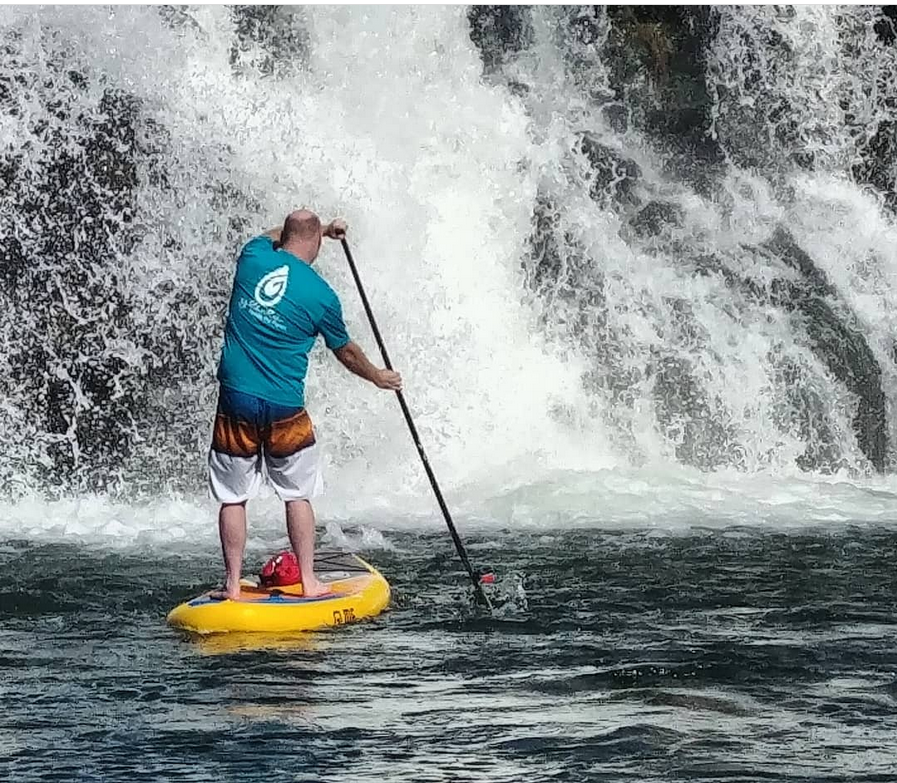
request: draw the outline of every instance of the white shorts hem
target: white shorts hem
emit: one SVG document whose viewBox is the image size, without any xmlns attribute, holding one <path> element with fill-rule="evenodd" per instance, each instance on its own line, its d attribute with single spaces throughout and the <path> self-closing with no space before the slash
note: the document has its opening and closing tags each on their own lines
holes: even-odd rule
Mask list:
<svg viewBox="0 0 897 783">
<path fill-rule="evenodd" d="M 208 458 L 210 491 L 214 499 L 223 504 L 241 504 L 257 496 L 262 483 L 264 470 L 278 497 L 283 501 L 304 499 L 309 500 L 319 496 L 323 490 L 323 483 L 318 446 L 315 444 L 287 457 L 276 458 L 265 455 L 264 460 L 259 456 L 246 457 L 234 456 L 211 450 Z"/>
</svg>

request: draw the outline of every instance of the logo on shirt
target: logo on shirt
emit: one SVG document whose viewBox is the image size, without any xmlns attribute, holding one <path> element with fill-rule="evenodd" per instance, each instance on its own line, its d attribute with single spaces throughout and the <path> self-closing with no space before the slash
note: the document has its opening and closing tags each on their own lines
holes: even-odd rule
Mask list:
<svg viewBox="0 0 897 783">
<path fill-rule="evenodd" d="M 256 301 L 264 307 L 273 307 L 279 303 L 283 297 L 287 288 L 289 269 L 287 264 L 265 275 L 258 283 L 255 289 L 254 296 Z"/>
</svg>

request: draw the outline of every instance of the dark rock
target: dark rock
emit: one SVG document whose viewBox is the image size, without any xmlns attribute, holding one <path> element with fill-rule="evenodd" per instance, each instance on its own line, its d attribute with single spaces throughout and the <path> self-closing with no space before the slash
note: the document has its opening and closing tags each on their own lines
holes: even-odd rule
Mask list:
<svg viewBox="0 0 897 783">
<path fill-rule="evenodd" d="M 594 357 L 595 369 L 587 373 L 584 382 L 591 388 L 605 388 L 613 395 L 622 394 L 629 390 L 632 380 L 614 352 L 613 341 L 607 338 L 607 304 L 604 275 L 594 264 L 582 246 L 569 233 L 560 231 L 559 214 L 555 204 L 543 194 L 539 194 L 534 209 L 530 239 L 530 253 L 524 268 L 528 287 L 537 293 L 544 302 L 546 317 L 554 325 L 563 324 L 571 335 L 576 335 L 584 349 Z"/>
<path fill-rule="evenodd" d="M 624 156 L 618 151 L 600 141 L 592 134 L 586 131 L 580 134 L 580 149 L 588 159 L 594 177 L 590 191 L 592 198 L 602 204 L 609 196 L 620 203 L 637 204 L 639 200 L 634 188 L 641 176 L 640 167 L 632 160 Z"/>
<path fill-rule="evenodd" d="M 629 128 L 629 111 L 626 106 L 620 103 L 612 103 L 602 107 L 602 114 L 605 120 L 613 131 L 621 135 L 627 132 Z"/>
<path fill-rule="evenodd" d="M 533 34 L 530 8 L 525 6 L 502 6 L 474 5 L 468 10 L 468 19 L 470 26 L 470 38 L 480 51 L 486 72 L 495 71 L 516 55 L 531 45 Z"/>
<path fill-rule="evenodd" d="M 892 211 L 897 211 L 897 122 L 886 117 L 894 114 L 893 102 L 886 98 L 886 104 L 883 108 L 885 116 L 879 123 L 874 134 L 859 147 L 858 152 L 859 161 L 852 166 L 852 174 L 857 183 L 870 186 L 881 194 L 887 207 Z M 874 24 L 876 35 L 883 45 L 892 46 L 897 38 L 897 6 L 881 6 L 881 15 Z M 843 105 L 848 121 L 855 120 L 849 105 Z"/>
<path fill-rule="evenodd" d="M 565 231 L 562 235 L 559 228 L 559 214 L 553 201 L 540 193 L 534 207 L 530 240 L 530 261 L 524 265 L 529 287 L 542 295 L 549 304 L 560 301 L 568 308 L 564 317 L 573 320 L 577 330 L 583 330 L 603 318 L 606 306 L 603 289 L 603 277 L 595 268 L 579 243 Z"/>
<path fill-rule="evenodd" d="M 174 29 L 189 27 L 198 32 L 202 32 L 201 26 L 190 13 L 189 10 L 181 6 L 169 5 L 161 5 L 157 7 L 157 11 L 161 19 L 169 26 Z"/>
<path fill-rule="evenodd" d="M 888 208 L 897 212 L 897 122 L 885 119 L 879 125 L 874 135 L 858 150 L 860 161 L 852 167 L 853 178 L 859 183 L 872 186 L 882 195 Z"/>
<path fill-rule="evenodd" d="M 528 274 L 530 287 L 535 290 L 541 292 L 558 278 L 562 263 L 557 237 L 557 229 L 559 217 L 557 207 L 551 199 L 540 193 L 537 197 L 533 210 L 531 233 L 529 239 L 531 264 L 524 267 Z"/>
<path fill-rule="evenodd" d="M 16 221 L 31 228 L 26 239 L 10 233 L 0 237 L 0 252 L 13 307 L 29 309 L 19 336 L 21 350 L 8 358 L 11 375 L 0 383 L 0 392 L 10 397 L 14 385 L 17 397 L 30 396 L 35 402 L 30 415 L 39 422 L 38 428 L 52 436 L 73 432 L 80 450 L 77 459 L 68 441 L 51 441 L 47 451 L 52 460 L 46 479 L 52 486 L 72 470 L 79 459 L 102 465 L 105 457 L 126 458 L 131 443 L 122 436 L 122 427 L 130 418 L 131 406 L 141 406 L 140 391 L 121 384 L 122 359 L 102 354 L 96 322 L 101 317 L 111 332 L 125 325 L 131 309 L 123 286 L 117 286 L 116 257 L 130 252 L 141 236 L 134 228 L 133 192 L 137 182 L 139 102 L 129 94 L 106 90 L 77 145 L 62 137 L 62 125 L 40 122 L 35 129 L 45 142 L 43 156 L 29 161 L 29 177 L 13 176 L 5 196 L 14 206 Z M 67 96 L 56 94 L 48 108 L 62 124 L 70 121 Z M 91 403 L 89 408 L 80 407 L 70 380 L 76 383 Z M 0 169 L 15 174 L 22 161 L 7 157 Z M 33 300 L 31 306 L 18 295 L 26 293 Z M 75 79 L 73 90 L 81 91 Z"/>
<path fill-rule="evenodd" d="M 784 404 L 775 407 L 772 416 L 783 432 L 794 432 L 806 446 L 804 453 L 795 458 L 797 465 L 804 470 L 831 473 L 848 466 L 840 450 L 837 437 L 829 421 L 827 401 L 812 384 L 807 382 L 806 369 L 802 367 L 790 356 L 773 354 L 770 359 L 778 387 L 784 390 Z"/>
<path fill-rule="evenodd" d="M 508 90 L 515 96 L 519 98 L 526 98 L 530 93 L 532 88 L 527 84 L 514 80 L 509 80 L 507 83 Z"/>
<path fill-rule="evenodd" d="M 654 366 L 654 380 L 653 393 L 658 424 L 664 435 L 674 446 L 677 460 L 703 470 L 712 470 L 739 460 L 739 450 L 735 435 L 723 421 L 726 415 L 725 411 L 716 411 L 717 404 L 712 402 L 695 376 L 690 363 L 685 357 L 669 354 L 658 356 Z"/>
<path fill-rule="evenodd" d="M 874 24 L 874 29 L 877 36 L 884 45 L 892 45 L 897 39 L 897 6 L 889 5 L 881 7 L 881 17 Z"/>
<path fill-rule="evenodd" d="M 605 47 L 611 83 L 618 101 L 630 108 L 637 125 L 661 142 L 673 155 L 672 166 L 683 167 L 685 175 L 693 170 L 695 157 L 703 163 L 722 164 L 722 150 L 711 135 L 712 101 L 708 93 L 704 74 L 707 48 L 717 32 L 717 14 L 713 8 L 666 6 L 609 6 L 606 12 L 612 24 L 612 32 Z M 638 77 L 644 73 L 646 81 Z"/>
<path fill-rule="evenodd" d="M 306 67 L 310 43 L 309 37 L 298 8 L 289 6 L 263 5 L 237 5 L 230 9 L 235 22 L 236 36 L 231 49 L 231 65 L 246 64 L 247 52 L 253 47 L 258 46 L 264 54 L 255 57 L 248 62 L 257 72 L 265 76 L 288 75 Z"/>
<path fill-rule="evenodd" d="M 596 45 L 602 42 L 603 36 L 603 16 L 606 10 L 599 6 L 574 6 L 577 12 L 569 18 L 568 33 L 578 45 L 587 47 Z"/>
<path fill-rule="evenodd" d="M 789 266 L 798 271 L 806 282 L 812 287 L 812 293 L 820 297 L 837 297 L 837 290 L 831 285 L 823 271 L 818 268 L 811 258 L 796 242 L 789 232 L 781 227 L 777 227 L 772 236 L 764 245 Z"/>
<path fill-rule="evenodd" d="M 682 226 L 684 218 L 683 210 L 675 203 L 654 200 L 650 202 L 643 207 L 632 220 L 631 224 L 636 234 L 641 237 L 658 236 L 669 227 L 677 228 Z"/>
<path fill-rule="evenodd" d="M 97 90 L 93 75 L 66 70 L 64 61 L 47 62 L 52 74 L 42 77 L 23 67 L 9 84 L 8 107 L 14 107 L 16 93 L 27 90 L 35 118 L 19 148 L 0 153 L 0 206 L 17 230 L 0 233 L 0 320 L 12 349 L 4 358 L 0 397 L 12 401 L 13 419 L 3 419 L 4 427 L 17 427 L 40 442 L 0 464 L 0 477 L 12 473 L 35 480 L 49 494 L 67 491 L 109 491 L 135 457 L 135 449 L 158 463 L 151 444 L 165 445 L 172 411 L 161 398 L 177 389 L 187 375 L 203 373 L 203 362 L 183 346 L 195 337 L 180 330 L 145 326 L 152 291 L 136 290 L 125 260 L 148 231 L 137 209 L 137 191 L 148 183 L 165 190 L 168 176 L 161 163 L 167 153 L 167 133 L 146 116 L 144 106 L 134 95 L 122 90 Z M 166 298 L 166 315 L 173 320 L 214 304 L 215 291 L 198 301 L 190 291 Z M 141 473 L 141 480 L 153 483 L 155 476 Z"/>
<path fill-rule="evenodd" d="M 765 246 L 785 263 L 800 272 L 802 279 L 800 285 L 789 281 L 777 281 L 773 294 L 777 304 L 801 315 L 812 349 L 839 381 L 859 399 L 853 423 L 859 446 L 874 467 L 880 471 L 884 470 L 888 447 L 887 426 L 880 366 L 862 332 L 850 323 L 850 318 L 838 313 L 847 309 L 837 292 L 806 252 L 802 250 L 786 230 L 778 228 Z"/>
</svg>

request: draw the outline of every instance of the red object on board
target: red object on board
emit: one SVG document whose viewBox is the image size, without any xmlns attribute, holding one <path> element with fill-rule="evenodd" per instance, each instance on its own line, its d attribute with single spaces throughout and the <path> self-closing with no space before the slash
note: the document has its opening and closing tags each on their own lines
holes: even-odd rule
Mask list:
<svg viewBox="0 0 897 783">
<path fill-rule="evenodd" d="M 267 587 L 294 585 L 301 581 L 301 574 L 296 557 L 292 551 L 284 551 L 270 558 L 260 570 L 260 582 L 262 586 Z"/>
</svg>

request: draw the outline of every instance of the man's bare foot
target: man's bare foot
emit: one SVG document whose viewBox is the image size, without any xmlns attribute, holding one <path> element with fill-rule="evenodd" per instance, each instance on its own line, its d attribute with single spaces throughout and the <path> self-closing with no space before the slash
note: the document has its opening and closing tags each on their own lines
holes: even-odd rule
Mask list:
<svg viewBox="0 0 897 783">
<path fill-rule="evenodd" d="M 317 597 L 327 594 L 331 591 L 329 585 L 321 582 L 315 578 L 307 580 L 303 579 L 302 584 L 304 597 Z"/>
<path fill-rule="evenodd" d="M 222 590 L 218 590 L 210 591 L 208 595 L 211 599 L 220 600 L 239 600 L 241 593 L 239 584 L 232 588 L 228 585 Z"/>
</svg>

